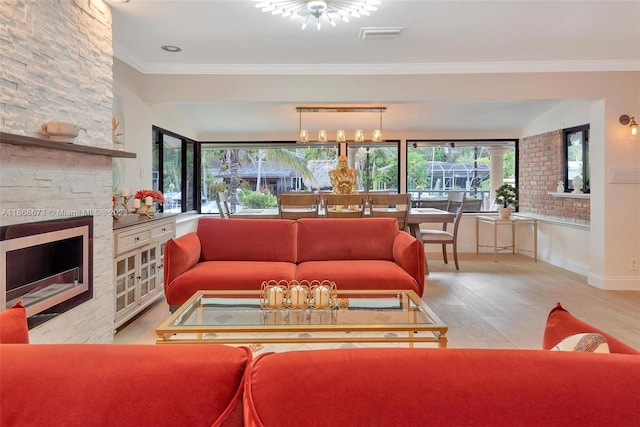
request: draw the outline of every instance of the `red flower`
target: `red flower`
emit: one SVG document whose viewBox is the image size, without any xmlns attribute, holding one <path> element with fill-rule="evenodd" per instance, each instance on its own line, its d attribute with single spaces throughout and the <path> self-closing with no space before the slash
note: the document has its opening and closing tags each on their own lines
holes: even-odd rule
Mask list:
<svg viewBox="0 0 640 427">
<path fill-rule="evenodd" d="M 162 193 L 162 192 L 154 190 L 147 189 L 144 189 L 137 191 L 134 197 L 135 199 L 139 199 L 141 200 L 146 198 L 147 197 L 152 197 L 152 198 L 155 202 L 162 203 L 164 202 L 164 197 Z"/>
</svg>

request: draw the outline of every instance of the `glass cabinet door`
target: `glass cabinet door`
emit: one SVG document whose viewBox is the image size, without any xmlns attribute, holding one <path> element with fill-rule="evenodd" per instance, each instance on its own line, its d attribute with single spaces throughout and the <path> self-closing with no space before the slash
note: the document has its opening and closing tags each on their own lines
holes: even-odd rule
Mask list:
<svg viewBox="0 0 640 427">
<path fill-rule="evenodd" d="M 133 254 L 125 255 L 116 259 L 116 266 L 115 277 L 116 287 L 115 291 L 116 311 L 116 317 L 126 312 L 137 305 L 136 292 L 136 260 L 137 254 Z"/>
</svg>

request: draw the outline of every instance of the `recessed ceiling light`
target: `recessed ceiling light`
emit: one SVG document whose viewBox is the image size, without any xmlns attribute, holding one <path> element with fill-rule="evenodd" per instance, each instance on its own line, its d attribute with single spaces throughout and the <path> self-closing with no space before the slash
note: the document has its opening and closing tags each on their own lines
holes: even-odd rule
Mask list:
<svg viewBox="0 0 640 427">
<path fill-rule="evenodd" d="M 167 52 L 176 53 L 182 51 L 182 48 L 178 47 L 179 46 L 168 45 L 164 45 L 160 47 L 162 48 L 160 49 L 167 51 Z"/>
</svg>

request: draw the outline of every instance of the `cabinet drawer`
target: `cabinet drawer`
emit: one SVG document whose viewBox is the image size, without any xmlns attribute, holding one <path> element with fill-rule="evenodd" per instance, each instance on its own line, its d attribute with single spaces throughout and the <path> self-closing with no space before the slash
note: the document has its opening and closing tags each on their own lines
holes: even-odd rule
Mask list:
<svg viewBox="0 0 640 427">
<path fill-rule="evenodd" d="M 138 228 L 122 232 L 117 234 L 116 240 L 116 244 L 115 253 L 116 255 L 124 252 L 128 250 L 148 243 L 151 238 L 151 233 L 149 228 Z"/>
<path fill-rule="evenodd" d="M 165 238 L 167 239 L 173 237 L 175 233 L 175 221 L 168 221 L 166 222 L 162 222 L 151 226 L 151 238 L 155 239 L 156 238 Z"/>
</svg>

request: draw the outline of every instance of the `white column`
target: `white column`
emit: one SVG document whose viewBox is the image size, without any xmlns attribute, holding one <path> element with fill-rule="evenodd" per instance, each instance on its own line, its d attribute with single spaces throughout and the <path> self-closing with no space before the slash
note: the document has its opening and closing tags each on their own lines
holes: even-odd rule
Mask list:
<svg viewBox="0 0 640 427">
<path fill-rule="evenodd" d="M 490 157 L 490 191 L 489 206 L 493 206 L 495 198 L 495 192 L 498 187 L 504 183 L 504 156 L 507 150 L 506 148 L 488 148 L 488 153 Z"/>
</svg>

